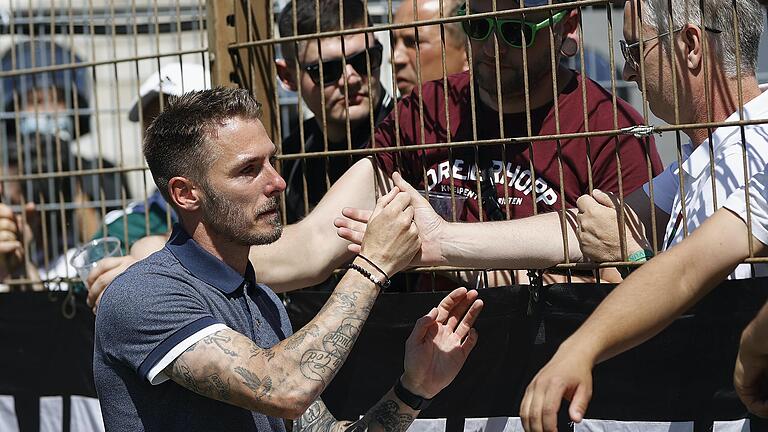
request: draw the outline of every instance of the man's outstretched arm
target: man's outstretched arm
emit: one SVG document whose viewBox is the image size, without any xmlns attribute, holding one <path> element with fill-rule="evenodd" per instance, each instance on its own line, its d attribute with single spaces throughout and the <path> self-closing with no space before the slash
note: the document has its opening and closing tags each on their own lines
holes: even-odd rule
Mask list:
<svg viewBox="0 0 768 432">
<path fill-rule="evenodd" d="M 566 255 L 570 262 L 592 261 L 599 262 L 622 260 L 622 248 L 626 249 L 627 256 L 639 249 L 644 249 L 646 244 L 642 227 L 650 225 L 651 215 L 648 196 L 640 188 L 628 196 L 625 202 L 625 243 L 621 245 L 619 231 L 619 218 L 615 198 L 595 189 L 593 196 L 585 195 L 578 199 L 578 209 L 568 209 L 564 212 L 556 211 L 525 218 L 506 221 L 479 223 L 450 223 L 443 220 L 431 207 L 428 201 L 396 172 L 393 176 L 394 184 L 410 194 L 415 211 L 415 218 L 422 240 L 422 248 L 413 265 L 444 265 L 479 268 L 547 268 L 566 261 Z M 370 216 L 370 211 L 353 208 L 345 208 L 342 213 L 344 217 L 335 219 L 338 235 L 352 242 L 349 250 L 356 251 L 365 231 L 365 223 Z M 656 216 L 658 227 L 667 215 L 657 208 Z M 638 214 L 629 206 L 638 206 Z"/>
<path fill-rule="evenodd" d="M 420 232 L 422 247 L 413 264 L 418 265 L 445 265 L 484 268 L 545 268 L 564 261 L 565 251 L 561 229 L 564 221 L 568 242 L 568 251 L 571 261 L 581 261 L 578 238 L 575 231 L 576 210 L 568 210 L 563 220 L 559 211 L 511 221 L 478 223 L 449 223 L 442 219 L 432 208 L 427 200 L 396 172 L 392 178 L 395 185 L 401 190 L 409 194 L 414 211 L 414 218 Z M 352 242 L 349 250 L 356 251 L 366 229 L 365 224 L 371 215 L 369 210 L 347 207 L 342 214 L 347 218 L 336 218 L 337 235 Z"/>
<path fill-rule="evenodd" d="M 526 431 L 557 431 L 556 418 L 562 398 L 571 400 L 569 411 L 572 421 L 581 421 L 591 397 L 592 381 L 592 369 L 595 364 L 628 350 L 654 336 L 721 282 L 733 269 L 749 255 L 749 242 L 746 224 L 730 210 L 720 209 L 684 241 L 653 259 L 633 273 L 606 298 L 584 324 L 562 344 L 553 358 L 537 375 L 528 387 L 520 409 Z M 766 246 L 752 238 L 755 253 L 765 253 Z"/>
<path fill-rule="evenodd" d="M 300 222 L 285 227 L 281 238 L 272 244 L 252 247 L 250 257 L 259 282 L 267 284 L 277 292 L 282 292 L 305 287 L 322 282 L 336 269 L 351 259 L 353 255 L 347 251 L 347 242 L 336 235 L 333 221 L 340 213 L 342 208 L 349 206 L 372 210 L 376 202 L 377 194 L 384 194 L 390 190 L 391 186 L 382 181 L 383 178 L 371 157 L 356 162 L 329 190 L 317 206 Z"/>
</svg>

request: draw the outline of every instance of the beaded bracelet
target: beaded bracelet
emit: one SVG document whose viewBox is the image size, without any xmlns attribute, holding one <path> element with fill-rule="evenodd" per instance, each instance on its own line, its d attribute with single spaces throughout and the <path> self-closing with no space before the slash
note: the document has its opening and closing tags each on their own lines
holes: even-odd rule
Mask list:
<svg viewBox="0 0 768 432">
<path fill-rule="evenodd" d="M 388 279 L 382 281 L 378 278 L 362 267 L 353 263 L 347 264 L 347 268 L 355 270 L 375 284 L 381 288 L 381 290 L 385 290 L 389 288 L 390 284 L 390 280 Z"/>
<path fill-rule="evenodd" d="M 372 266 L 384 276 L 386 280 L 390 279 L 389 275 L 385 272 L 377 265 L 371 260 L 361 254 L 358 254 L 358 257 L 362 258 L 364 260 Z"/>
</svg>

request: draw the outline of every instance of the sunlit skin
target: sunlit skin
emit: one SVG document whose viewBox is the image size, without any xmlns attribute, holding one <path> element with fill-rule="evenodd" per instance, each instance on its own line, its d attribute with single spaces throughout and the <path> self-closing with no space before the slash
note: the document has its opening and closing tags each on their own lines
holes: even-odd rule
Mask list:
<svg viewBox="0 0 768 432">
<path fill-rule="evenodd" d="M 316 115 L 316 119 L 322 125 L 322 114 L 324 105 L 327 125 L 326 133 L 330 141 L 339 142 L 344 141 L 346 134 L 347 106 L 349 114 L 350 129 L 354 130 L 359 124 L 369 121 L 371 103 L 375 110 L 382 96 L 379 81 L 380 69 L 372 69 L 370 77 L 359 73 L 347 63 L 345 72 L 336 83 L 325 87 L 315 84 L 306 72 L 300 67 L 300 73 L 297 80 L 295 64 L 289 64 L 283 59 L 276 61 L 282 82 L 289 90 L 296 91 L 301 90 L 301 96 L 309 109 Z M 349 57 L 366 49 L 366 34 L 361 34 L 345 35 L 343 45 L 340 36 L 321 39 L 318 45 L 316 40 L 300 43 L 297 58 L 300 65 L 316 64 L 321 58 L 325 61 Z M 375 42 L 373 35 L 367 35 L 369 46 L 374 46 Z M 345 93 L 345 79 L 348 93 Z M 323 94 L 325 103 L 323 106 Z"/>
<path fill-rule="evenodd" d="M 670 59 L 669 53 L 664 50 L 661 44 L 669 41 L 664 38 L 656 38 L 644 44 L 644 51 L 638 60 L 643 62 L 645 77 L 645 96 L 649 103 L 649 107 L 656 116 L 674 125 L 675 119 L 671 80 Z M 631 44 L 636 42 L 640 39 L 637 33 L 639 19 L 635 2 L 629 0 L 625 2 L 623 25 L 623 33 L 626 43 Z M 626 61 L 623 68 L 623 80 L 637 83 L 638 89 L 643 90 L 640 72 L 633 69 Z M 648 39 L 657 35 L 656 30 L 642 23 L 640 27 L 644 40 Z M 685 72 L 678 67 L 675 76 L 680 77 Z M 684 120 L 685 112 L 680 112 L 680 120 Z M 684 62 L 684 58 L 679 55 L 678 62 Z"/>
<path fill-rule="evenodd" d="M 439 25 L 418 27 L 418 32 L 412 27 L 393 30 L 394 40 L 393 60 L 396 76 L 396 81 L 401 97 L 409 94 L 418 83 L 418 70 L 420 69 L 422 83 L 433 80 L 441 79 L 443 75 L 443 45 Z M 440 18 L 440 0 L 435 0 L 422 1 L 417 3 L 417 9 L 414 16 L 414 5 L 412 0 L 404 0 L 400 5 L 394 17 L 394 22 L 398 24 Z M 445 66 L 447 75 L 458 73 L 468 69 L 464 45 L 465 43 L 463 35 L 459 40 L 449 31 L 445 31 Z M 448 16 L 447 6 L 444 5 L 444 16 Z"/>
<path fill-rule="evenodd" d="M 537 108 L 551 101 L 553 94 L 551 85 L 539 85 L 552 82 L 550 33 L 554 31 L 554 45 L 555 64 L 559 65 L 560 47 L 563 38 L 578 31 L 578 12 L 572 9 L 563 20 L 551 27 L 544 28 L 536 34 L 532 45 L 526 49 L 528 78 L 531 108 Z M 503 102 L 502 110 L 507 113 L 522 112 L 526 110 L 523 61 L 523 49 L 509 46 L 499 38 L 498 45 L 501 91 Z M 495 45 L 496 37 L 495 32 L 485 41 L 470 40 L 473 67 L 481 101 L 491 107 L 498 108 Z M 540 11 L 532 13 L 504 16 L 500 17 L 523 19 L 530 22 L 539 22 L 550 16 L 549 12 Z M 476 0 L 471 3 L 471 12 L 476 13 L 489 12 L 493 11 L 493 0 Z M 558 66 L 557 78 L 558 92 L 563 89 L 572 77 L 572 72 L 564 67 Z M 513 10 L 519 8 L 519 0 L 496 0 L 496 10 Z"/>
<path fill-rule="evenodd" d="M 228 119 L 218 130 L 210 145 L 217 156 L 207 171 L 207 183 L 210 189 L 215 190 L 218 195 L 214 198 L 234 206 L 243 217 L 236 221 L 224 220 L 222 226 L 214 227 L 202 222 L 204 217 L 205 200 L 211 199 L 197 183 L 182 177 L 176 177 L 170 180 L 171 195 L 177 206 L 185 228 L 202 246 L 240 272 L 245 271 L 250 243 L 242 240 L 249 238 L 274 236 L 276 230 L 280 229 L 278 209 L 276 199 L 287 185 L 272 164 L 276 149 L 260 121 L 237 118 Z M 234 226 L 226 224 L 236 222 Z"/>
<path fill-rule="evenodd" d="M 649 103 L 649 107 L 656 116 L 671 124 L 696 123 L 705 119 L 726 118 L 736 111 L 739 105 L 738 94 L 738 80 L 734 77 L 728 77 L 719 65 L 722 61 L 712 47 L 712 34 L 692 24 L 685 25 L 682 30 L 673 32 L 672 36 L 653 38 L 659 34 L 657 30 L 644 24 L 640 26 L 645 43 L 642 54 L 638 60 L 643 62 L 643 72 L 645 76 L 645 97 Z M 628 45 L 638 41 L 637 26 L 637 5 L 635 1 L 628 0 L 625 4 L 624 13 L 623 35 Z M 742 76 L 741 82 L 742 100 L 747 101 L 753 99 L 759 94 L 756 78 L 749 76 Z M 623 79 L 637 83 L 639 89 L 643 90 L 641 74 L 625 62 L 623 70 Z M 708 131 L 704 129 L 689 129 L 684 131 L 691 139 L 693 145 L 697 146 L 708 138 Z M 670 37 L 674 53 L 674 67 L 675 87 L 672 82 L 673 72 L 672 58 L 669 51 Z M 705 88 L 719 92 L 719 97 L 710 96 L 708 101 Z M 710 41 L 705 50 L 703 37 Z M 708 69 L 705 75 L 705 63 Z"/>
</svg>

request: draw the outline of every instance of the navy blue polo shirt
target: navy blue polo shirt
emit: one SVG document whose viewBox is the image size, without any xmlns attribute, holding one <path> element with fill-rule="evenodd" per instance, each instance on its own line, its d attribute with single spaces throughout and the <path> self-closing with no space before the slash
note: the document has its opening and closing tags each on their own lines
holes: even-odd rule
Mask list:
<svg viewBox="0 0 768 432">
<path fill-rule="evenodd" d="M 176 225 L 169 241 L 163 249 L 135 264 L 114 280 L 102 297 L 96 319 L 94 363 L 95 382 L 107 431 L 284 431 L 284 421 L 201 396 L 171 381 L 162 373 L 163 369 L 194 343 L 221 329 L 229 328 L 251 338 L 258 347 L 270 348 L 291 334 L 291 326 L 282 303 L 272 290 L 254 282 L 255 276 L 251 264 L 243 276 L 198 245 L 180 226 Z"/>
</svg>

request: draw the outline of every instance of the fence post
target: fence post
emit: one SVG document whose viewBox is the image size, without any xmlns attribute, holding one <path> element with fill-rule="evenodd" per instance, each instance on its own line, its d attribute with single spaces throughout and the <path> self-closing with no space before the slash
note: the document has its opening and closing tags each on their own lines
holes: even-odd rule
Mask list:
<svg viewBox="0 0 768 432">
<path fill-rule="evenodd" d="M 212 61 L 212 83 L 215 85 L 248 88 L 262 104 L 262 122 L 268 134 L 273 141 L 280 141 L 277 122 L 279 117 L 278 104 L 276 97 L 274 65 L 275 54 L 273 45 L 254 46 L 235 48 L 231 45 L 266 39 L 272 37 L 272 3 L 267 0 L 207 0 L 208 28 L 209 49 Z"/>
</svg>

